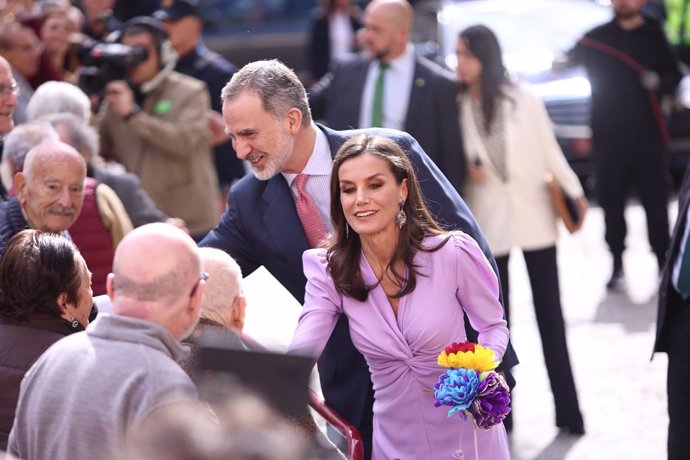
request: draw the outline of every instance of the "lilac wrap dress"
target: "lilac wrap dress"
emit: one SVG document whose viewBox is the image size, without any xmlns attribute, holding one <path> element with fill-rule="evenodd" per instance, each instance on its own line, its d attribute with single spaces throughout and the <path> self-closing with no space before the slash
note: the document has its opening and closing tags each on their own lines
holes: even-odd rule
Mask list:
<svg viewBox="0 0 690 460">
<path fill-rule="evenodd" d="M 449 241 L 439 251 L 418 253 L 414 260 L 423 276 L 418 276 L 415 290 L 400 299 L 396 316 L 383 289 L 379 285 L 370 291 L 367 300 L 362 302 L 338 293 L 328 270 L 323 249 L 307 250 L 303 256 L 304 271 L 307 279 L 305 302 L 290 351 L 319 357 L 341 313 L 348 316 L 353 345 L 364 355 L 371 372 L 375 398 L 374 407 L 373 460 L 393 459 L 419 460 L 453 459 L 458 451 L 463 450 L 465 460 L 483 459 L 498 460 L 509 458 L 508 438 L 502 423 L 486 431 L 475 428 L 470 418 L 464 421 L 457 415 L 447 418 L 448 407 L 434 407 L 432 390 L 444 368 L 437 364 L 437 355 L 450 343 L 467 340 L 463 320 L 465 314 L 479 334 L 478 343 L 491 348 L 500 361 L 508 342 L 508 332 L 498 297 L 498 281 L 490 265 L 474 240 L 463 232 L 453 232 Z M 375 274 L 362 253 L 359 266 L 366 285 L 376 284 Z M 443 240 L 440 235 L 425 238 L 425 247 L 433 247 Z"/>
</svg>

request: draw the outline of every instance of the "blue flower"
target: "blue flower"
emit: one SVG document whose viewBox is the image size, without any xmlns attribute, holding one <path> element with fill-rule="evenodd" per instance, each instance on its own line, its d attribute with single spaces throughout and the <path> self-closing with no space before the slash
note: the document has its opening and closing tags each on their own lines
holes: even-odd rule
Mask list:
<svg viewBox="0 0 690 460">
<path fill-rule="evenodd" d="M 465 411 L 472 403 L 476 397 L 479 385 L 479 376 L 474 369 L 457 368 L 459 369 L 450 368 L 446 370 L 439 378 L 438 383 L 434 386 L 435 408 L 443 405 L 452 407 L 448 413 L 449 418 L 457 411 Z"/>
</svg>

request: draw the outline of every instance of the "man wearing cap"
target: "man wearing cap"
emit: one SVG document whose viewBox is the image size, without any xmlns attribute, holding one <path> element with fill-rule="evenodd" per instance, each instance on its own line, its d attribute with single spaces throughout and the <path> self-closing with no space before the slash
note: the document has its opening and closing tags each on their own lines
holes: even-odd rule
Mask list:
<svg viewBox="0 0 690 460">
<path fill-rule="evenodd" d="M 218 184 L 214 169 L 207 118 L 211 108 L 206 86 L 200 81 L 174 71 L 175 55 L 167 39 L 167 34 L 158 20 L 150 17 L 138 17 L 130 20 L 123 26 L 121 43 L 127 46 L 146 48 L 147 59 L 128 70 L 127 81 L 112 81 L 107 85 L 105 97 L 106 106 L 99 126 L 102 155 L 119 159 L 128 171 L 138 175 L 142 186 L 160 210 L 169 216 L 183 219 L 193 237 L 198 240 L 217 224 L 220 213 Z"/>
<path fill-rule="evenodd" d="M 215 165 L 221 190 L 227 192 L 232 183 L 244 176 L 245 170 L 242 161 L 238 159 L 228 138 L 224 133 L 224 125 L 222 121 L 220 95 L 222 89 L 236 71 L 236 67 L 220 55 L 208 49 L 202 40 L 202 23 L 197 0 L 164 0 L 154 16 L 163 22 L 164 27 L 168 33 L 171 44 L 179 56 L 175 70 L 203 81 L 207 84 L 213 111 L 209 119 L 214 146 Z"/>
</svg>

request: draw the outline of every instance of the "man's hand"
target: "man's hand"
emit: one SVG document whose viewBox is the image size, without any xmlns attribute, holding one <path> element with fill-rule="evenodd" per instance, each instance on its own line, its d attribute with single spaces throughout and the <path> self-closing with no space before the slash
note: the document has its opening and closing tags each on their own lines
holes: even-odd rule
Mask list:
<svg viewBox="0 0 690 460">
<path fill-rule="evenodd" d="M 579 213 L 580 218 L 577 226 L 575 230 L 576 231 L 582 227 L 586 213 L 589 207 L 589 202 L 585 196 L 580 196 L 582 197 L 575 198 L 574 201 Z"/>
<path fill-rule="evenodd" d="M 478 159 L 474 159 L 476 160 L 468 162 L 467 169 L 468 178 L 473 182 L 480 183 L 486 180 L 487 174 L 486 169 Z"/>
<path fill-rule="evenodd" d="M 105 96 L 105 100 L 119 117 L 125 118 L 132 114 L 135 107 L 134 96 L 133 92 L 126 82 L 120 80 L 109 82 L 106 87 Z"/>
<path fill-rule="evenodd" d="M 648 71 L 643 72 L 640 77 L 642 86 L 649 91 L 655 91 L 659 88 L 660 80 L 660 76 L 655 72 L 650 70 L 646 70 Z"/>
<path fill-rule="evenodd" d="M 188 229 L 184 220 L 180 218 L 176 218 L 172 217 L 166 220 L 166 223 L 170 225 L 174 226 L 184 231 L 188 234 L 189 234 L 189 229 Z"/>
<path fill-rule="evenodd" d="M 210 135 L 209 144 L 213 147 L 224 143 L 228 141 L 229 137 L 225 131 L 225 124 L 221 114 L 212 110 L 208 113 L 207 117 L 209 124 L 210 131 Z"/>
</svg>

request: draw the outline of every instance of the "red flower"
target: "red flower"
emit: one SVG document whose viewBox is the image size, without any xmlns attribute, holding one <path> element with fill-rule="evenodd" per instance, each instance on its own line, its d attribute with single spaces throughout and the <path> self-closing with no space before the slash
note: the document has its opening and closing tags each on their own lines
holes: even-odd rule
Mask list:
<svg viewBox="0 0 690 460">
<path fill-rule="evenodd" d="M 464 352 L 474 352 L 476 343 L 466 341 L 461 343 L 459 342 L 452 343 L 452 344 L 444 349 L 446 355 L 450 355 L 451 353 Z"/>
</svg>

